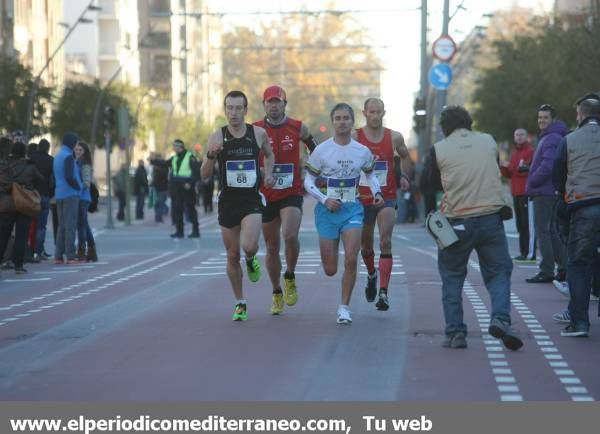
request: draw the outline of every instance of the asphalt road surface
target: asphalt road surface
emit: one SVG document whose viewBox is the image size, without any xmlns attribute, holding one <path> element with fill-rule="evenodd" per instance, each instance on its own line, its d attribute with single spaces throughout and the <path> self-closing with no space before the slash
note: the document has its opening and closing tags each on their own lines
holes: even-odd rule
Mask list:
<svg viewBox="0 0 600 434">
<path fill-rule="evenodd" d="M 312 210 L 314 201 L 306 200 L 301 236 L 301 254 L 296 273 L 300 301 L 280 316 L 270 316 L 271 287 L 264 267 L 264 244 L 259 252 L 264 274 L 258 284 L 243 280 L 249 315 L 248 322 L 232 322 L 234 299 L 225 272 L 225 257 L 216 215 L 201 215 L 201 239 L 170 240 L 171 226 L 154 223 L 148 214 L 145 220 L 111 230 L 104 229 L 104 215 L 95 215 L 91 218 L 97 238 L 99 262 L 72 266 L 56 266 L 49 261 L 26 265 L 30 273 L 17 276 L 11 270 L 3 270 L 0 285 L 0 400 L 138 400 L 142 401 L 229 400 L 474 400 L 478 401 L 569 400 L 593 401 L 600 396 L 600 324 L 596 303 L 591 303 L 591 335 L 587 338 L 561 338 L 562 325 L 553 321 L 551 315 L 565 308 L 568 300 L 548 284 L 525 284 L 524 279 L 536 273 L 536 265 L 515 265 L 512 279 L 513 323 L 524 339 L 525 347 L 514 353 L 486 334 L 489 317 L 489 298 L 479 274 L 476 254 L 472 258 L 464 297 L 465 319 L 469 329 L 467 350 L 442 349 L 443 326 L 440 280 L 437 270 L 435 246 L 420 224 L 396 225 L 393 240 L 394 266 L 390 290 L 391 310 L 382 313 L 364 299 L 365 269 L 362 263 L 351 305 L 354 323 L 346 327 L 335 323 L 340 294 L 341 273 L 329 278 L 322 272 Z M 516 234 L 508 228 L 511 253 L 516 256 Z"/>
</svg>

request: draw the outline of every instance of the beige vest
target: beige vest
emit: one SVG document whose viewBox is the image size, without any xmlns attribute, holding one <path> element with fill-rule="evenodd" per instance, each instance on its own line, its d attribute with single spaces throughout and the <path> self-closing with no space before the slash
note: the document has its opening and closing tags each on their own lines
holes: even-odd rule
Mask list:
<svg viewBox="0 0 600 434">
<path fill-rule="evenodd" d="M 444 190 L 441 209 L 444 214 L 450 218 L 472 217 L 492 214 L 500 210 L 503 206 L 507 205 L 501 181 L 501 176 L 497 161 L 498 157 L 497 144 L 490 135 L 459 128 L 446 138 L 434 145 L 437 163 L 441 174 L 442 185 Z"/>
<path fill-rule="evenodd" d="M 566 136 L 567 144 L 567 162 L 568 172 L 566 186 L 566 200 L 568 204 L 600 197 L 600 126 L 595 123 L 589 123 Z"/>
</svg>

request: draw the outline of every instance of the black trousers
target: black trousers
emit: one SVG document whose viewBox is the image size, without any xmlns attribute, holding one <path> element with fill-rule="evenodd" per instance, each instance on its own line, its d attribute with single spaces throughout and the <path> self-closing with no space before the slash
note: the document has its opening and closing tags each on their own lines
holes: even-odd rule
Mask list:
<svg viewBox="0 0 600 434">
<path fill-rule="evenodd" d="M 15 228 L 15 236 L 12 257 L 16 269 L 23 267 L 23 262 L 27 241 L 29 228 L 31 221 L 31 217 L 26 215 L 15 212 L 16 213 L 0 213 L 0 249 L 3 257 L 14 226 Z"/>
<path fill-rule="evenodd" d="M 173 220 L 176 227 L 176 232 L 179 234 L 183 234 L 184 222 L 184 209 L 187 212 L 192 224 L 192 229 L 195 234 L 199 231 L 198 216 L 195 206 L 196 200 L 195 190 L 192 188 L 186 190 L 183 185 L 174 185 L 171 189 L 172 211 Z"/>
<path fill-rule="evenodd" d="M 516 226 L 519 236 L 519 241 L 520 255 L 525 257 L 528 255 L 529 247 L 529 236 L 528 209 L 528 196 L 513 196 L 513 202 L 515 214 Z"/>
</svg>

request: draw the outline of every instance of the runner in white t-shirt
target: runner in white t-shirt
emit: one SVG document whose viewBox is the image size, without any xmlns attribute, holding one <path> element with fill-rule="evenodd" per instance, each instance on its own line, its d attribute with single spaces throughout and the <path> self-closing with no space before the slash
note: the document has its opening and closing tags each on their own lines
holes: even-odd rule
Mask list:
<svg viewBox="0 0 600 434">
<path fill-rule="evenodd" d="M 344 248 L 344 273 L 342 279 L 341 303 L 337 313 L 337 323 L 348 324 L 352 322 L 349 305 L 356 278 L 358 252 L 360 248 L 363 219 L 363 206 L 358 200 L 358 188 L 361 171 L 365 173 L 367 181 L 373 194 L 375 206 L 382 206 L 384 202 L 377 179 L 373 172 L 374 166 L 374 159 L 370 150 L 350 137 L 354 123 L 354 112 L 348 104 L 338 103 L 330 113 L 334 131 L 334 136 L 317 146 L 306 163 L 307 170 L 304 185 L 309 194 L 316 198 L 319 202 L 315 207 L 315 222 L 319 236 L 321 257 L 324 270 L 329 277 L 337 273 L 339 241 L 341 237 Z"/>
</svg>

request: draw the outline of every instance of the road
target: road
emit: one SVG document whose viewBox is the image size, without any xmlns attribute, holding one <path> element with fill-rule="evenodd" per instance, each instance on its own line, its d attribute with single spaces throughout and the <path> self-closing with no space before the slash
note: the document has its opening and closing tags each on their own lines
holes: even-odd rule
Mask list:
<svg viewBox="0 0 600 434">
<path fill-rule="evenodd" d="M 100 262 L 73 266 L 56 266 L 49 262 L 28 265 L 29 274 L 18 276 L 4 270 L 0 284 L 0 399 L 33 401 L 122 400 L 157 401 L 216 400 L 289 400 L 394 401 L 398 400 L 553 401 L 588 401 L 600 398 L 600 319 L 596 316 L 597 302 L 591 306 L 592 329 L 589 338 L 561 338 L 561 325 L 552 321 L 552 314 L 565 308 L 568 301 L 549 284 L 525 284 L 524 279 L 535 273 L 535 266 L 515 265 L 512 281 L 513 323 L 524 339 L 524 348 L 517 352 L 508 351 L 486 333 L 489 316 L 489 298 L 478 271 L 477 256 L 473 256 L 464 295 L 465 319 L 469 329 L 467 350 L 450 350 L 441 347 L 443 324 L 440 283 L 435 258 L 437 248 L 419 224 L 395 225 L 393 249 L 395 262 L 390 290 L 391 310 L 382 313 L 364 299 L 365 269 L 362 265 L 351 305 L 354 323 L 345 327 L 335 324 L 342 275 L 329 278 L 322 272 L 312 211 L 313 201 L 307 201 L 301 232 L 301 254 L 297 270 L 299 302 L 280 316 L 270 316 L 270 286 L 265 271 L 259 283 L 244 282 L 250 320 L 243 323 L 230 321 L 235 302 L 225 274 L 225 257 L 215 215 L 201 215 L 201 239 L 171 240 L 168 235 L 173 228 L 147 220 L 109 230 L 103 228 L 103 215 L 94 215 L 91 220 L 97 237 Z M 516 255 L 516 234 L 508 232 L 512 255 Z M 264 267 L 264 248 L 261 244 L 260 257 Z"/>
</svg>

